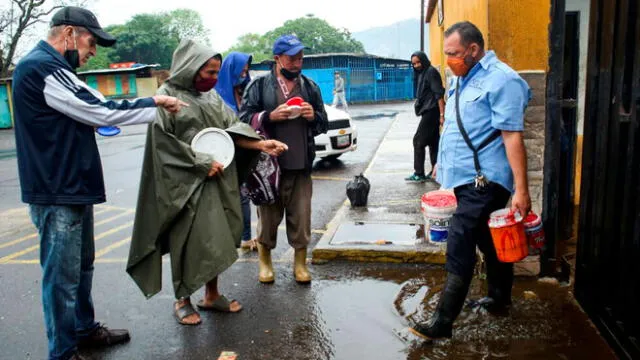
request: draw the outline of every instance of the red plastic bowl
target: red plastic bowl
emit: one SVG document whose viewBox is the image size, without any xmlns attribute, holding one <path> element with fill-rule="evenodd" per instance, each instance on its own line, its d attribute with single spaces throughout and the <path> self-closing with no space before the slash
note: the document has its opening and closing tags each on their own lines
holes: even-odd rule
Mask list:
<svg viewBox="0 0 640 360">
<path fill-rule="evenodd" d="M 304 101 L 301 97 L 294 97 L 287 100 L 286 104 L 289 106 L 301 106 Z"/>
</svg>

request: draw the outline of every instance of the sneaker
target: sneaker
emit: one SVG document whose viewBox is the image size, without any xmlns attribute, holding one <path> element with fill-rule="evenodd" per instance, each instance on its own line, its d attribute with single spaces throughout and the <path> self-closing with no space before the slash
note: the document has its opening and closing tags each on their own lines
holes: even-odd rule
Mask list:
<svg viewBox="0 0 640 360">
<path fill-rule="evenodd" d="M 433 171 L 431 171 L 424 177 L 428 180 L 433 180 L 433 175 L 432 177 Z"/>
<path fill-rule="evenodd" d="M 418 175 L 414 173 L 410 176 L 404 179 L 407 181 L 414 182 L 424 182 L 428 180 L 428 178 L 424 175 Z"/>
<path fill-rule="evenodd" d="M 105 325 L 100 325 L 89 335 L 78 339 L 78 347 L 84 348 L 88 348 L 109 346 L 130 341 L 130 336 L 128 331 L 123 329 L 108 329 Z"/>
</svg>

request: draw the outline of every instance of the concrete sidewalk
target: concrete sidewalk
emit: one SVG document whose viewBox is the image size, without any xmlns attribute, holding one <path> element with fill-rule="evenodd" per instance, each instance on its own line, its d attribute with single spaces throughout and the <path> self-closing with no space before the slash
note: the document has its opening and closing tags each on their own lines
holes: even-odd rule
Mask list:
<svg viewBox="0 0 640 360">
<path fill-rule="evenodd" d="M 318 263 L 336 259 L 362 261 L 445 263 L 445 247 L 430 244 L 423 241 L 423 218 L 420 209 L 420 200 L 422 195 L 429 191 L 438 189 L 440 185 L 432 181 L 421 183 L 409 183 L 403 179 L 413 173 L 413 148 L 412 139 L 420 119 L 413 114 L 413 105 L 409 103 L 401 106 L 394 121 L 364 174 L 369 179 L 371 186 L 367 208 L 352 208 L 347 199 L 328 225 L 327 230 L 313 251 L 313 262 Z"/>
</svg>

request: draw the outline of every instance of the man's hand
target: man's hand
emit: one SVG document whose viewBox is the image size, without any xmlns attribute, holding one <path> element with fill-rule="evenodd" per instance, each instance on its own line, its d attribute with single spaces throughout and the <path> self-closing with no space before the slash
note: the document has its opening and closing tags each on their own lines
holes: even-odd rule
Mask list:
<svg viewBox="0 0 640 360">
<path fill-rule="evenodd" d="M 260 140 L 261 147 L 261 151 L 262 151 L 272 156 L 280 156 L 283 152 L 288 150 L 288 146 L 285 144 L 279 141 L 275 140 L 262 140 L 261 142 Z"/>
<path fill-rule="evenodd" d="M 513 173 L 515 182 L 515 193 L 512 199 L 511 211 L 518 210 L 523 217 L 527 215 L 531 208 L 531 202 L 529 194 L 527 167 L 527 157 L 522 132 L 502 131 L 502 135 L 505 146 L 507 157 Z"/>
<path fill-rule="evenodd" d="M 224 169 L 224 166 L 220 163 L 216 161 L 213 161 L 211 165 L 211 167 L 208 174 L 208 177 L 213 177 L 221 173 L 223 173 Z"/>
<path fill-rule="evenodd" d="M 434 164 L 432 170 L 431 174 L 432 178 L 434 178 L 435 180 L 437 173 L 437 164 Z"/>
<path fill-rule="evenodd" d="M 301 105 L 301 116 L 307 120 L 312 122 L 315 118 L 315 112 L 313 106 L 307 102 L 303 102 Z"/>
<path fill-rule="evenodd" d="M 174 97 L 169 96 L 165 95 L 156 95 L 152 97 L 157 106 L 162 107 L 166 110 L 171 113 L 176 113 L 182 109 L 182 107 L 188 107 L 188 104 Z"/>
<path fill-rule="evenodd" d="M 527 216 L 531 209 L 531 201 L 529 193 L 523 192 L 518 192 L 517 189 L 513 196 L 511 204 L 511 211 L 513 212 L 518 211 L 523 218 Z"/>
<path fill-rule="evenodd" d="M 269 114 L 269 119 L 272 121 L 283 121 L 288 120 L 288 119 L 291 114 L 291 109 L 290 111 L 288 105 L 284 104 L 282 104 L 279 106 Z"/>
</svg>

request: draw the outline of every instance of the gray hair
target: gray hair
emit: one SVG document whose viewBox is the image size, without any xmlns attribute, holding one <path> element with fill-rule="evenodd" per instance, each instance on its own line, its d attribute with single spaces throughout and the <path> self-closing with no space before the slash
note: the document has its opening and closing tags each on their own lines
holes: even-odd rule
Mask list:
<svg viewBox="0 0 640 360">
<path fill-rule="evenodd" d="M 472 23 L 468 21 L 465 21 L 456 23 L 447 29 L 444 34 L 445 38 L 446 38 L 457 32 L 460 35 L 461 43 L 465 47 L 472 43 L 478 44 L 483 51 L 484 49 L 484 39 L 482 33 L 477 26 Z"/>
<path fill-rule="evenodd" d="M 89 32 L 85 27 L 69 25 L 61 24 L 63 25 L 60 25 L 54 26 L 50 28 L 48 34 L 48 38 L 51 39 L 59 36 L 62 32 L 64 28 L 68 26 L 72 26 L 76 35 L 76 36 Z"/>
</svg>

